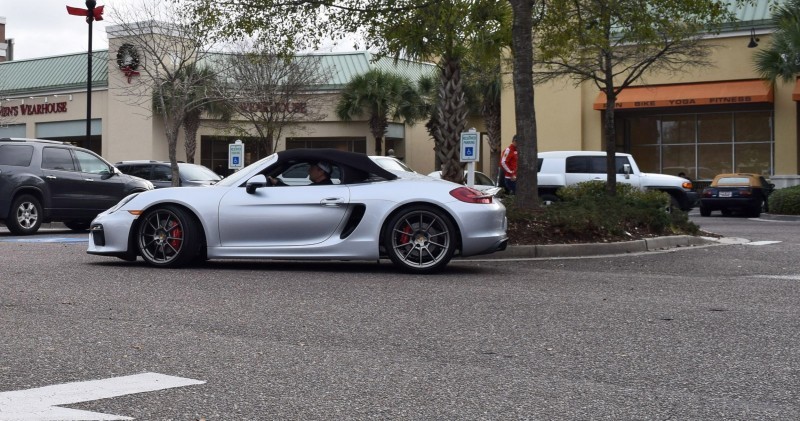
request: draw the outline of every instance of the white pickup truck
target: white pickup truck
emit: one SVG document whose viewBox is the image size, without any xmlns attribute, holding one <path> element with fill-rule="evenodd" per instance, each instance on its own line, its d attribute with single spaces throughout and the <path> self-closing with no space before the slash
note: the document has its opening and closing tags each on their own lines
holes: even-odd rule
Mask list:
<svg viewBox="0 0 800 421">
<path fill-rule="evenodd" d="M 556 192 L 559 188 L 587 181 L 606 181 L 606 152 L 586 151 L 555 151 L 538 153 L 538 191 L 540 199 L 544 202 L 557 201 Z M 666 192 L 672 197 L 671 206 L 687 211 L 694 207 L 698 198 L 697 193 L 692 190 L 692 183 L 687 179 L 670 175 L 647 173 L 642 173 L 630 153 L 616 153 L 616 164 L 617 182 L 631 184 L 643 190 L 657 190 Z"/>
</svg>

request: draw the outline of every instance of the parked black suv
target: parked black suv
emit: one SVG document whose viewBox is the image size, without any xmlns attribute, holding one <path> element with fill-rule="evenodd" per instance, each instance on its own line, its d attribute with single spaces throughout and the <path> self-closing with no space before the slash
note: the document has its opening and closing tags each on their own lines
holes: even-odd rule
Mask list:
<svg viewBox="0 0 800 421">
<path fill-rule="evenodd" d="M 152 183 L 143 179 L 123 174 L 112 165 L 91 151 L 61 142 L 34 139 L 0 138 L 0 221 L 4 222 L 10 232 L 16 235 L 34 234 L 44 222 L 62 222 L 69 228 L 75 230 L 86 230 L 97 214 L 113 206 L 130 193 L 154 189 Z"/>
<path fill-rule="evenodd" d="M 113 164 L 123 173 L 139 177 L 150 181 L 154 184 L 155 188 L 172 187 L 172 173 L 171 164 L 166 161 L 144 160 L 133 160 L 131 161 L 123 161 Z M 215 184 L 223 178 L 205 166 L 182 162 L 178 162 L 178 168 L 180 180 L 178 185 L 183 187 L 194 186 L 207 186 Z"/>
</svg>

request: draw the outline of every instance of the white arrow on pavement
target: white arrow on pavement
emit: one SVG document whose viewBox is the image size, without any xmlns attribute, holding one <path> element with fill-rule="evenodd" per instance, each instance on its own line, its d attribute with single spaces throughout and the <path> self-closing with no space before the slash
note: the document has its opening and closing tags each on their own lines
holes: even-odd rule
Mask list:
<svg viewBox="0 0 800 421">
<path fill-rule="evenodd" d="M 165 375 L 157 373 L 144 373 L 140 374 L 90 381 L 76 382 L 8 392 L 0 392 L 0 421 L 39 421 L 62 420 L 66 421 L 79 420 L 130 420 L 134 418 L 123 416 L 57 407 L 57 405 L 66 405 L 139 393 L 192 385 L 204 384 L 204 381 Z"/>
</svg>

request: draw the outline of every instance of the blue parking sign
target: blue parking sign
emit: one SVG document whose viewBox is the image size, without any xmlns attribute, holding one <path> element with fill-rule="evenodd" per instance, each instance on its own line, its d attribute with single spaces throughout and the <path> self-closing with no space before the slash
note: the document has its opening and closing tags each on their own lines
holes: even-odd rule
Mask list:
<svg viewBox="0 0 800 421">
<path fill-rule="evenodd" d="M 471 130 L 470 131 L 461 133 L 460 140 L 460 162 L 474 162 L 478 160 L 480 135 L 477 131 Z"/>
</svg>

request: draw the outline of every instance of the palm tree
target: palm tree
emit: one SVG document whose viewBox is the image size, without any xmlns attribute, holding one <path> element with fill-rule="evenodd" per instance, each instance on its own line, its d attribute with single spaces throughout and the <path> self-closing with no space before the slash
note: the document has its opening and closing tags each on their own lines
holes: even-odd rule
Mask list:
<svg viewBox="0 0 800 421">
<path fill-rule="evenodd" d="M 195 69 L 191 67 L 187 69 L 188 78 L 192 81 L 191 88 L 188 92 L 191 101 L 199 104 L 187 112 L 183 120 L 183 124 L 185 135 L 185 150 L 187 158 L 187 162 L 194 163 L 197 143 L 197 134 L 203 113 L 225 122 L 230 120 L 232 116 L 232 111 L 225 101 L 218 99 L 214 99 L 218 95 L 209 94 L 216 91 L 216 87 L 217 81 L 210 69 L 206 68 Z"/>
<path fill-rule="evenodd" d="M 400 76 L 377 69 L 372 69 L 367 72 L 353 78 L 344 88 L 336 108 L 336 114 L 342 121 L 349 121 L 359 116 L 367 116 L 370 130 L 375 139 L 375 155 L 382 155 L 382 141 L 387 130 L 390 118 L 394 120 L 400 120 L 407 124 L 414 124 L 420 117 L 420 96 L 408 79 Z"/>
<path fill-rule="evenodd" d="M 185 133 L 185 149 L 187 162 L 193 163 L 196 152 L 197 136 L 202 114 L 206 113 L 225 121 L 231 118 L 231 111 L 217 97 L 214 93 L 217 87 L 214 73 L 208 68 L 200 68 L 193 65 L 188 65 L 176 73 L 170 84 L 173 88 L 158 95 L 154 90 L 153 104 L 154 110 L 161 110 L 163 99 L 165 108 L 169 109 L 172 105 L 168 102 L 173 102 L 186 104 L 186 110 L 182 123 Z"/>
<path fill-rule="evenodd" d="M 769 47 L 754 53 L 755 68 L 762 78 L 774 82 L 779 79 L 785 82 L 792 82 L 800 71 L 800 0 L 788 0 L 788 2 L 777 7 L 773 19 L 776 29 Z"/>
</svg>

